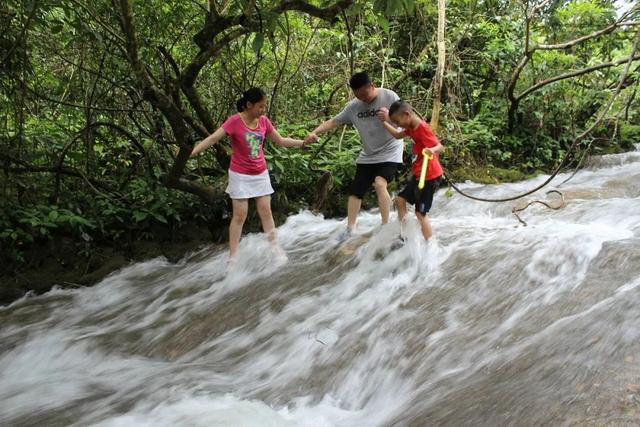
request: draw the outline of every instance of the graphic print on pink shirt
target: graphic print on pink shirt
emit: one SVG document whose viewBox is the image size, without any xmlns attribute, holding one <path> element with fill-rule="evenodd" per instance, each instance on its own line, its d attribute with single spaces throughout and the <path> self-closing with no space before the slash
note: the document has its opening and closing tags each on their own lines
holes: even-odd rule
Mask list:
<svg viewBox="0 0 640 427">
<path fill-rule="evenodd" d="M 259 154 L 260 145 L 262 144 L 263 140 L 263 135 L 249 131 L 245 132 L 245 142 L 249 145 L 250 151 L 249 155 L 252 160 L 258 158 Z"/>
</svg>

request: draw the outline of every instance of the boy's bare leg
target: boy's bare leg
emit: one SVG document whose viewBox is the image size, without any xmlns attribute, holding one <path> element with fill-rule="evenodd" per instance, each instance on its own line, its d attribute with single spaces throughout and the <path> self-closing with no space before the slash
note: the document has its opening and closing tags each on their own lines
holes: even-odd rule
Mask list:
<svg viewBox="0 0 640 427">
<path fill-rule="evenodd" d="M 387 189 L 387 180 L 384 178 L 376 175 L 374 183 L 374 187 L 377 195 L 379 208 L 382 219 L 382 224 L 386 224 L 389 222 L 391 199 Z"/>
<path fill-rule="evenodd" d="M 352 231 L 355 225 L 359 211 L 361 207 L 361 199 L 360 199 L 353 195 L 350 195 L 348 199 L 348 220 L 347 227 L 349 232 Z"/>
<path fill-rule="evenodd" d="M 400 232 L 401 238 L 405 238 L 406 234 L 405 230 L 406 226 L 407 200 L 400 196 L 396 196 L 395 201 L 396 208 L 398 213 L 398 219 L 400 223 Z"/>
<path fill-rule="evenodd" d="M 428 217 L 426 214 L 422 214 L 418 212 L 416 212 L 416 216 L 421 226 L 422 233 L 425 240 L 429 240 L 432 237 L 433 233 Z"/>
<path fill-rule="evenodd" d="M 229 228 L 229 237 L 230 257 L 234 257 L 237 251 L 237 250 L 242 232 L 243 225 L 246 219 L 248 210 L 248 199 L 232 199 L 232 217 Z"/>
</svg>

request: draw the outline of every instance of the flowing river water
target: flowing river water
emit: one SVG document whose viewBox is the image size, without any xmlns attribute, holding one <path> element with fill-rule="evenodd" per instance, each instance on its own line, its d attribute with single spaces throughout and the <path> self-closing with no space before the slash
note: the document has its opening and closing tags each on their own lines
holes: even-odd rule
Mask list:
<svg viewBox="0 0 640 427">
<path fill-rule="evenodd" d="M 534 204 L 521 214 L 528 226 L 520 225 L 510 211 L 528 200 L 545 198 L 544 191 L 515 203 L 479 203 L 456 195 L 450 198 L 438 191 L 431 218 L 437 239 L 424 243 L 413 218 L 409 225 L 410 239 L 401 249 L 389 248 L 399 229 L 394 214 L 390 225 L 381 228 L 376 211 L 361 213 L 357 234 L 374 232 L 371 238 L 349 255 L 336 252 L 335 239 L 346 223 L 303 212 L 292 216 L 279 229 L 280 241 L 291 259 L 284 265 L 277 263 L 263 234 L 244 237 L 235 270 L 226 275 L 227 252 L 207 248 L 173 265 L 162 258 L 139 263 L 115 273 L 93 287 L 53 291 L 0 308 L 0 426 L 359 426 L 640 425 L 640 151 L 599 157 L 559 188 L 565 195 L 567 207 L 556 211 Z M 520 183 L 484 186 L 466 183 L 465 191 L 491 198 L 519 193 L 545 180 L 542 176 Z M 553 182 L 557 185 L 570 175 L 561 175 Z"/>
</svg>

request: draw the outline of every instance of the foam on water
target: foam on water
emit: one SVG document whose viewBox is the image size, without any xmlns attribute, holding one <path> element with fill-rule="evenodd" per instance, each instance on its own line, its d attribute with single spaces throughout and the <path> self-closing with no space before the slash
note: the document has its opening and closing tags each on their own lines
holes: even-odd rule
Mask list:
<svg viewBox="0 0 640 427">
<path fill-rule="evenodd" d="M 354 238 L 363 243 L 347 255 L 337 250 L 336 238 L 345 228 L 344 220 L 327 219 L 306 211 L 289 217 L 278 229 L 280 243 L 290 256 L 286 264 L 279 263 L 272 247 L 260 233 L 243 237 L 234 269 L 227 271 L 227 252 L 206 248 L 173 265 L 161 258 L 129 266 L 92 287 L 67 290 L 57 289 L 38 297 L 24 298 L 0 310 L 0 425 L 193 426 L 299 426 L 472 425 L 531 424 L 558 424 L 589 420 L 595 407 L 603 420 L 627 420 L 638 407 L 619 405 L 619 394 L 640 380 L 640 371 L 635 366 L 639 340 L 640 268 L 640 191 L 637 152 L 602 158 L 557 188 L 565 193 L 567 207 L 556 211 L 534 204 L 521 214 L 529 226 L 521 226 L 511 214 L 511 208 L 545 196 L 546 188 L 518 202 L 489 204 L 437 193 L 431 220 L 437 237 L 425 243 L 413 216 L 408 223 L 408 242 L 395 250 L 391 244 L 400 232 L 394 213 L 390 224 L 381 227 L 377 211 L 362 212 Z M 523 192 L 547 179 L 543 175 L 528 181 L 499 185 L 462 184 L 464 190 L 487 197 L 502 197 Z M 565 173 L 554 181 L 555 186 L 571 175 Z"/>
</svg>

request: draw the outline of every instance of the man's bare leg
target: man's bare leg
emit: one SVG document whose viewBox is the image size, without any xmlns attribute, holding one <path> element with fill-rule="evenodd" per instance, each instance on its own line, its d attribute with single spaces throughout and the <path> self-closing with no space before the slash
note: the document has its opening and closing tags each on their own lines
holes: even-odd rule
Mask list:
<svg viewBox="0 0 640 427">
<path fill-rule="evenodd" d="M 387 187 L 387 181 L 384 177 L 376 176 L 374 183 L 374 187 L 377 195 L 379 208 L 383 225 L 388 223 L 389 221 L 391 202 L 391 198 L 388 192 Z"/>
<path fill-rule="evenodd" d="M 348 199 L 348 219 L 347 228 L 350 233 L 355 226 L 358 214 L 360 210 L 362 200 L 351 194 Z"/>
<path fill-rule="evenodd" d="M 398 212 L 398 219 L 400 223 L 400 233 L 402 239 L 406 238 L 406 224 L 407 204 L 407 200 L 400 196 L 396 196 L 395 201 L 395 205 Z"/>
</svg>

